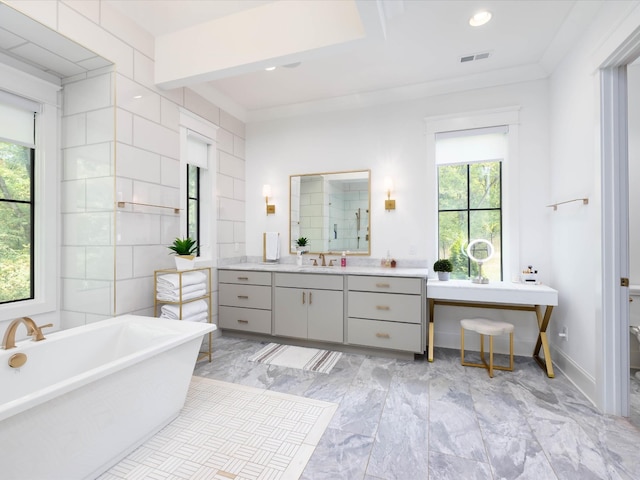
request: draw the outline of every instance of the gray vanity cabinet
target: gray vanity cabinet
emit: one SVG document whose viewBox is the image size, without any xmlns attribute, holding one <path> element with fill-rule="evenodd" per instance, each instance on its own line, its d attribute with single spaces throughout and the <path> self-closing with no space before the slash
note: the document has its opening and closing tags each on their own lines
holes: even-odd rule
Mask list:
<svg viewBox="0 0 640 480">
<path fill-rule="evenodd" d="M 274 311 L 274 335 L 327 342 L 342 343 L 344 336 L 343 290 L 344 282 L 342 275 L 331 275 L 276 273 L 275 278 Z"/>
<path fill-rule="evenodd" d="M 348 299 L 347 342 L 351 344 L 419 353 L 423 351 L 424 281 L 418 278 L 402 278 L 375 276 L 348 276 Z"/>
<path fill-rule="evenodd" d="M 271 299 L 271 272 L 261 272 L 236 270 L 219 270 L 219 321 L 220 327 L 230 329 L 265 334 L 271 334 Z"/>
</svg>

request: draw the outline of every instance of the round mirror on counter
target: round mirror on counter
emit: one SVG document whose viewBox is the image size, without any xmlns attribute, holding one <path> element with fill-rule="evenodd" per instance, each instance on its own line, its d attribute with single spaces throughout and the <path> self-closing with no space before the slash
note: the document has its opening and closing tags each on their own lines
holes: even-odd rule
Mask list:
<svg viewBox="0 0 640 480">
<path fill-rule="evenodd" d="M 483 263 L 489 261 L 493 256 L 494 252 L 493 245 L 488 240 L 482 239 L 477 239 L 472 241 L 468 244 L 466 252 L 469 258 L 478 264 L 478 276 L 472 278 L 472 282 L 475 283 L 485 284 L 489 283 L 489 279 L 482 274 L 482 267 Z"/>
</svg>

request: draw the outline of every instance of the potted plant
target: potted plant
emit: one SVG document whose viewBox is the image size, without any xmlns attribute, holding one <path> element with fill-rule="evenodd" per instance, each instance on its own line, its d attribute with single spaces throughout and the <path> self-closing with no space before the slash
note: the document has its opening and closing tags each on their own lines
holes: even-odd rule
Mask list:
<svg viewBox="0 0 640 480">
<path fill-rule="evenodd" d="M 295 242 L 298 251 L 303 252 L 303 253 L 307 251 L 308 241 L 309 240 L 305 237 L 299 237 Z"/>
<path fill-rule="evenodd" d="M 433 266 L 433 270 L 438 273 L 438 279 L 441 281 L 445 281 L 449 280 L 450 274 L 453 270 L 453 266 L 450 260 L 446 259 L 438 259 Z"/>
<path fill-rule="evenodd" d="M 176 257 L 175 256 L 176 268 L 179 270 L 190 270 L 194 268 L 195 264 L 195 254 L 197 251 L 197 246 L 196 241 L 188 237 L 184 238 L 176 238 L 170 246 L 168 247 Z"/>
</svg>

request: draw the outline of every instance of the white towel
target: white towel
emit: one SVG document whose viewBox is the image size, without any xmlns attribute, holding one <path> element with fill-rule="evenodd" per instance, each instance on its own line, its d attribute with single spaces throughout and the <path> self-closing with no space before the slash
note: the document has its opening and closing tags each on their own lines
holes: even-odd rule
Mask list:
<svg viewBox="0 0 640 480">
<path fill-rule="evenodd" d="M 279 240 L 279 232 L 265 232 L 265 246 L 264 244 L 265 251 L 265 261 L 277 261 L 279 258 L 280 249 Z"/>
<path fill-rule="evenodd" d="M 191 317 L 200 313 L 207 311 L 207 303 L 203 300 L 198 300 L 193 302 L 187 303 L 182 305 L 182 318 L 186 318 Z M 180 305 L 163 305 L 161 308 L 161 313 L 165 318 L 180 319 Z"/>
<path fill-rule="evenodd" d="M 206 289 L 207 286 L 206 283 L 197 283 L 192 285 L 182 286 L 182 293 L 189 293 L 197 290 Z M 163 286 L 157 285 L 157 292 L 172 294 L 173 293 L 177 293 L 181 290 L 178 288 L 168 288 L 168 286 Z"/>
<path fill-rule="evenodd" d="M 157 290 L 172 290 L 180 288 L 180 274 L 164 274 L 157 277 Z M 201 271 L 196 271 L 192 272 L 188 272 L 182 273 L 182 287 L 199 283 L 203 283 L 206 282 L 207 278 L 206 274 Z"/>
<path fill-rule="evenodd" d="M 185 293 L 183 292 L 181 297 L 179 290 L 175 291 L 165 291 L 157 292 L 157 299 L 163 301 L 175 302 L 182 301 L 190 300 L 196 298 L 201 297 L 207 294 L 206 288 L 202 288 Z"/>
<path fill-rule="evenodd" d="M 208 321 L 209 315 L 207 311 L 205 311 L 189 317 L 183 318 L 182 321 L 203 322 L 204 322 Z M 160 318 L 166 318 L 170 319 L 175 320 L 174 318 L 168 317 L 164 315 L 164 313 L 160 315 Z"/>
</svg>

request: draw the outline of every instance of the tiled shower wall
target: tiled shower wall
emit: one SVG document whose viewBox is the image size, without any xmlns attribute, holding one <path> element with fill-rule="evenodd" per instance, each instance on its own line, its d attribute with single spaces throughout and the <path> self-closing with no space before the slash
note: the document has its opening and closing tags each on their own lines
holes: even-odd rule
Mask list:
<svg viewBox="0 0 640 480">
<path fill-rule="evenodd" d="M 245 256 L 245 124 L 186 88 L 161 92 L 153 83 L 154 53 L 153 38 L 102 1 L 72 2 L 34 2 L 19 0 L 8 4 L 113 62 L 115 71 L 65 81 L 63 124 L 64 167 L 61 180 L 62 228 L 62 329 L 99 320 L 114 314 L 133 313 L 149 315 L 153 313 L 153 270 L 173 266 L 166 246 L 179 234 L 179 216 L 153 207 L 116 207 L 117 200 L 164 205 L 178 205 L 180 192 L 177 184 L 179 161 L 179 108 L 183 107 L 218 126 L 217 143 L 216 208 L 203 214 L 217 218 L 217 258 L 212 259 L 212 267 L 221 261 L 239 260 Z M 214 273 L 212 312 L 217 312 L 217 280 Z M 97 124 L 101 127 L 95 137 L 89 127 Z M 133 92 L 143 94 L 142 99 L 133 99 Z"/>
</svg>

